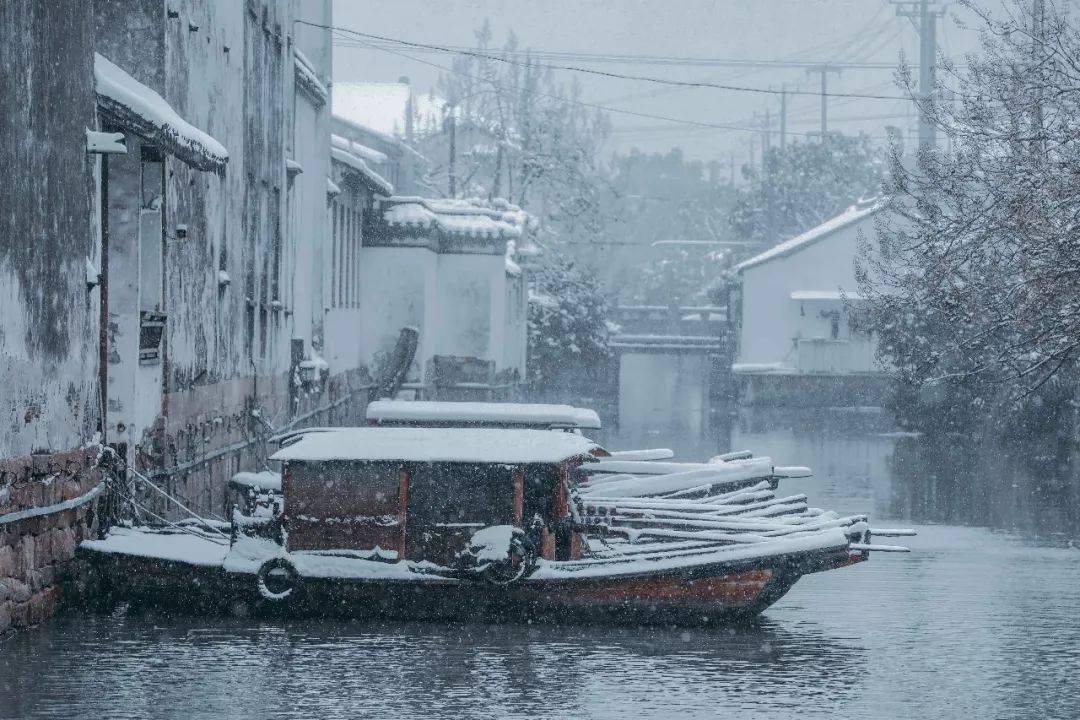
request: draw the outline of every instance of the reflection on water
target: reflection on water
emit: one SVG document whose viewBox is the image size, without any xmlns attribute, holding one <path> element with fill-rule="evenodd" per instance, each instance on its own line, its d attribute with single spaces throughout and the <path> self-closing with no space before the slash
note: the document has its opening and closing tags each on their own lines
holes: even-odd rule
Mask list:
<svg viewBox="0 0 1080 720">
<path fill-rule="evenodd" d="M 67 618 L 8 642 L 5 657 L 22 656 L 21 668 L 7 668 L 0 683 L 13 715 L 66 716 L 71 707 L 88 716 L 108 717 L 119 707 L 140 717 L 341 717 L 567 717 L 616 714 L 632 706 L 637 714 L 656 716 L 698 694 L 711 708 L 761 705 L 761 682 L 770 684 L 775 699 L 796 703 L 807 689 L 807 665 L 817 665 L 813 677 L 836 703 L 854 694 L 866 653 L 848 642 L 829 641 L 812 628 L 795 633 L 767 621 L 751 628 L 686 632 L 679 630 L 520 626 L 333 623 L 264 624 L 238 620 L 155 620 L 118 615 L 100 618 Z M 95 662 L 86 662 L 103 648 L 108 652 Z"/>
<path fill-rule="evenodd" d="M 279 622 L 217 618 L 163 618 L 143 615 L 67 616 L 0 644 L 0 717 L 298 718 L 489 718 L 636 717 L 845 718 L 1021 718 L 1076 717 L 1080 710 L 1080 623 L 1080 552 L 1034 545 L 1002 533 L 947 526 L 921 526 L 910 556 L 877 557 L 862 565 L 805 578 L 755 626 L 729 630 L 461 624 L 329 622 Z"/>
<path fill-rule="evenodd" d="M 976 522 L 1014 481 L 1017 469 L 961 452 L 959 442 L 896 436 L 885 414 L 863 410 L 719 413 L 699 436 L 647 428 L 608 428 L 602 441 L 611 447 L 672 446 L 690 460 L 741 447 L 816 470 L 813 478 L 783 481 L 781 492 L 806 492 L 814 504 L 847 512 L 870 512 L 875 526 L 915 525 L 920 535 L 903 540 L 914 549 L 910 555 L 875 556 L 869 563 L 804 578 L 754 626 L 729 630 L 516 625 L 269 621 L 216 618 L 165 618 L 132 614 L 64 617 L 0 643 L 0 717 L 299 718 L 548 718 L 729 717 L 750 718 L 1070 718 L 1080 716 L 1080 550 L 1036 536 L 962 526 L 956 520 Z M 984 481 L 986 499 L 965 503 L 962 489 L 975 479 Z"/>
</svg>

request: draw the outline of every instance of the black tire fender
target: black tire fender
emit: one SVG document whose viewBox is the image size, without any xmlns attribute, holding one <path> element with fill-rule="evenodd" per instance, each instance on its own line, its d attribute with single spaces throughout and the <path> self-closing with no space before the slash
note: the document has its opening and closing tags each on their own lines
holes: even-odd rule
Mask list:
<svg viewBox="0 0 1080 720">
<path fill-rule="evenodd" d="M 282 602 L 298 591 L 301 581 L 299 574 L 289 560 L 280 557 L 268 560 L 261 565 L 256 574 L 256 586 L 261 598 L 273 602 Z M 280 587 L 280 583 L 284 583 L 284 587 Z M 273 572 L 275 577 L 270 578 Z M 267 584 L 269 579 L 272 584 Z"/>
</svg>

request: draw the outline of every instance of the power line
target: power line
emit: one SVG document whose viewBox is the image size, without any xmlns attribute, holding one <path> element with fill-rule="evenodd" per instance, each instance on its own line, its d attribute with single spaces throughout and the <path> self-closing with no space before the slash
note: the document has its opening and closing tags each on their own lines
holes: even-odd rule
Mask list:
<svg viewBox="0 0 1080 720">
<path fill-rule="evenodd" d="M 524 56 L 534 60 L 571 61 L 599 64 L 750 68 L 758 69 L 781 68 L 794 68 L 799 69 L 827 64 L 845 69 L 876 70 L 895 70 L 897 63 L 876 61 L 829 61 L 793 58 L 789 59 L 751 59 L 632 55 L 624 54 L 601 54 L 555 51 L 524 51 L 502 50 L 506 55 L 515 57 Z M 475 54 L 477 50 L 453 45 L 426 47 L 421 45 L 417 51 L 435 54 Z M 404 40 L 403 41 L 375 42 L 373 46 L 404 44 Z M 345 40 L 336 44 L 342 46 L 353 46 L 353 41 Z M 578 68 L 557 68 L 582 70 Z"/>
<path fill-rule="evenodd" d="M 762 128 L 690 120 L 627 110 L 579 100 L 575 100 L 562 96 L 518 87 L 517 91 L 524 92 L 540 97 L 544 97 L 568 104 L 596 109 L 606 112 L 640 118 L 656 120 L 701 128 L 754 133 L 760 133 Z M 488 78 L 472 75 L 395 50 L 385 47 L 372 47 L 375 49 L 402 57 L 447 72 L 479 81 L 499 85 Z M 820 133 L 803 133 L 789 132 L 789 134 L 807 137 L 818 137 Z M 498 85 L 501 89 L 506 90 L 504 86 Z"/>
<path fill-rule="evenodd" d="M 781 95 L 781 90 L 698 81 L 684 81 L 590 69 L 576 66 L 521 62 L 505 57 L 464 49 L 457 50 L 449 47 L 402 40 L 358 31 L 347 28 L 297 20 L 297 23 L 328 30 L 347 33 L 365 39 L 387 42 L 408 47 L 435 50 L 522 67 L 540 67 L 548 69 L 569 71 L 613 79 L 631 80 L 677 87 L 707 88 L 767 95 Z M 910 100 L 904 96 L 821 92 L 809 90 L 789 90 L 787 94 L 823 97 L 872 99 L 881 100 Z M 388 48 L 368 45 L 377 49 L 386 50 Z"/>
<path fill-rule="evenodd" d="M 830 53 L 839 60 L 849 60 L 854 59 L 849 50 L 865 36 L 876 37 L 889 29 L 888 25 L 879 26 L 876 31 L 870 32 L 886 9 L 883 5 L 867 23 L 851 34 L 804 48 L 798 51 L 780 58 L 780 60 L 795 60 L 797 57 L 822 53 Z M 663 95 L 687 91 L 687 88 L 676 88 L 666 87 L 630 94 L 626 94 L 614 97 L 602 98 L 599 102 L 618 102 L 659 97 Z M 741 72 L 720 74 L 704 78 L 705 81 L 721 82 L 737 78 L 745 78 L 768 68 L 742 68 Z"/>
</svg>

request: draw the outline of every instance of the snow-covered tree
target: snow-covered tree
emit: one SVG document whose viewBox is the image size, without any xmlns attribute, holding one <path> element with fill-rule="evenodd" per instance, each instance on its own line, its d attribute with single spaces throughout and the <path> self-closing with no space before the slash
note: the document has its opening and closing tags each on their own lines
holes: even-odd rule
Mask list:
<svg viewBox="0 0 1080 720">
<path fill-rule="evenodd" d="M 1007 386 L 1013 397 L 1030 392 L 1064 372 L 1073 373 L 1080 346 L 1080 111 L 1080 33 L 1073 27 L 1067 8 L 1047 4 L 1045 17 L 1032 18 L 1028 3 L 1018 2 L 996 18 L 970 2 L 969 7 L 983 22 L 981 52 L 966 57 L 963 68 L 946 63 L 939 74 L 939 88 L 925 109 L 948 141 L 932 151 L 921 151 L 912 166 L 896 155 L 893 162 L 893 212 L 883 217 L 879 246 L 866 248 L 861 286 L 870 300 L 871 321 L 881 337 L 881 351 L 913 388 L 932 380 L 940 387 L 963 386 L 965 393 L 982 398 L 992 398 L 995 387 Z"/>
<path fill-rule="evenodd" d="M 723 242 L 734 239 L 727 218 L 734 196 L 731 184 L 719 182 L 704 162 L 686 159 L 679 148 L 663 153 L 643 153 L 635 149 L 613 157 L 609 166 L 610 177 L 601 196 L 600 210 L 603 222 L 602 243 L 596 247 L 596 263 L 601 280 L 621 302 L 659 304 L 704 300 L 704 287 L 719 274 L 724 250 L 719 245 L 669 245 L 653 247 L 657 241 Z"/>
<path fill-rule="evenodd" d="M 486 20 L 475 34 L 475 50 L 455 57 L 452 72 L 441 76 L 438 90 L 444 101 L 445 122 L 441 131 L 427 136 L 420 147 L 434 164 L 429 182 L 458 197 L 504 197 L 534 214 L 554 232 L 561 236 L 598 232 L 599 225 L 596 214 L 600 147 L 610 128 L 606 115 L 582 104 L 577 81 L 561 84 L 549 69 L 534 62 L 527 51 L 521 51 L 512 32 L 501 48 L 493 47 L 491 27 Z"/>
<path fill-rule="evenodd" d="M 593 275 L 577 268 L 573 262 L 558 252 L 549 252 L 544 255 L 539 267 L 533 272 L 533 287 L 529 301 L 528 326 L 528 374 L 530 381 L 543 384 L 577 373 L 590 374 L 590 370 L 601 367 L 610 356 L 609 347 L 608 304 Z"/>
<path fill-rule="evenodd" d="M 747 182 L 740 190 L 731 215 L 731 224 L 737 238 L 767 247 L 808 230 L 843 211 L 861 197 L 880 193 L 884 156 L 865 135 L 851 136 L 833 131 L 817 142 L 792 142 L 782 149 L 775 147 L 765 152 L 762 167 L 744 167 L 743 173 Z"/>
</svg>

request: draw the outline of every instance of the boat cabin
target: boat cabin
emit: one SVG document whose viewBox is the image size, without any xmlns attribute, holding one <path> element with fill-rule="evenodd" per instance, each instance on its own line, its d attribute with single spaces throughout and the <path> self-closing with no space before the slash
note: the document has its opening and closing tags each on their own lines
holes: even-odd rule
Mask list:
<svg viewBox="0 0 1080 720">
<path fill-rule="evenodd" d="M 425 560 L 444 565 L 452 564 L 479 531 L 493 526 L 520 528 L 537 554 L 547 559 L 566 560 L 579 558 L 581 541 L 572 528 L 567 485 L 576 468 L 605 452 L 593 442 L 575 433 L 527 429 L 376 427 L 321 429 L 295 437 L 270 458 L 281 462 L 287 551 L 354 551 L 376 560 Z"/>
<path fill-rule="evenodd" d="M 369 403 L 366 412 L 367 423 L 374 426 L 524 428 L 540 429 L 589 430 L 602 428 L 600 418 L 594 410 L 559 404 L 540 404 L 472 402 L 379 400 Z"/>
</svg>

